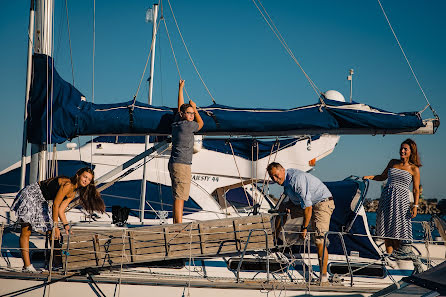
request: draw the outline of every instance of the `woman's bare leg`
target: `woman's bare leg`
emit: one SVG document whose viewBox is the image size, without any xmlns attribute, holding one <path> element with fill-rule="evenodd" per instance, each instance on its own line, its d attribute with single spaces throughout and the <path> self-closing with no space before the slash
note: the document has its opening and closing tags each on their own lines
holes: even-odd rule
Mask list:
<svg viewBox="0 0 446 297">
<path fill-rule="evenodd" d="M 389 254 L 391 254 L 392 253 L 394 249 L 393 240 L 391 239 L 385 239 L 386 252 Z"/>
<path fill-rule="evenodd" d="M 398 249 L 399 249 L 400 245 L 400 240 L 392 239 L 385 239 L 386 252 L 389 254 L 390 254 L 394 251 Z"/>
<path fill-rule="evenodd" d="M 21 230 L 20 241 L 20 245 L 22 257 L 24 263 L 24 267 L 31 265 L 29 253 L 29 240 L 31 233 L 31 228 L 30 224 L 22 224 Z"/>
</svg>

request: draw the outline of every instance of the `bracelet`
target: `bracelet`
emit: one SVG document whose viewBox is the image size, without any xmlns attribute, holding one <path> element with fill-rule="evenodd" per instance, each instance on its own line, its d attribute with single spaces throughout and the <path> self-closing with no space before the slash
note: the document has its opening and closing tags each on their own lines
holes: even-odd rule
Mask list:
<svg viewBox="0 0 446 297">
<path fill-rule="evenodd" d="M 64 229 L 66 226 L 69 226 L 68 222 L 67 224 L 63 224 Z"/>
<path fill-rule="evenodd" d="M 418 208 L 418 205 L 416 204 L 414 204 L 413 207 Z"/>
<path fill-rule="evenodd" d="M 301 231 L 305 230 L 309 227 L 307 226 L 304 227 L 303 224 L 301 227 Z"/>
</svg>

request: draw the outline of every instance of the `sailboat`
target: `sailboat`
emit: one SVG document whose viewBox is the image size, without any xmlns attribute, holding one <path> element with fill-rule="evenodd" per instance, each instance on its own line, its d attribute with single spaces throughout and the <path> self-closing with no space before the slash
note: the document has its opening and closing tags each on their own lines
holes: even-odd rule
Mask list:
<svg viewBox="0 0 446 297">
<path fill-rule="evenodd" d="M 197 205 L 191 205 L 192 213 L 184 218 L 191 221 L 215 219 L 220 220 L 233 216 L 252 213 L 256 203 L 260 206 L 256 213 L 265 213 L 274 203 L 256 185 L 266 179 L 264 169 L 272 157 L 285 164 L 297 164 L 305 171 L 310 170 L 316 161 L 330 153 L 339 139 L 338 134 L 434 133 L 440 124 L 438 118 L 423 121 L 417 113 L 393 113 L 359 103 L 348 103 L 330 99 L 328 93 L 320 94 L 317 104 L 291 109 L 258 109 L 236 108 L 213 104 L 200 110 L 205 121 L 204 138 L 194 158 L 192 199 L 202 210 L 196 211 Z M 393 276 L 385 274 L 388 264 L 381 259 L 382 253 L 371 238 L 362 204 L 367 189 L 362 182 L 352 178 L 331 186 L 353 188 L 353 194 L 341 201 L 351 208 L 351 215 L 337 224 L 351 229 L 356 223 L 366 239 L 359 244 L 367 246 L 361 250 L 350 243 L 348 250 L 332 256 L 332 272 L 340 286 L 332 288 L 311 287 L 312 270 L 317 260 L 309 250 L 297 253 L 301 261 L 291 259 L 283 252 L 265 255 L 265 251 L 256 251 L 248 255 L 244 265 L 239 253 L 214 257 L 181 258 L 179 262 L 153 263 L 135 267 L 131 265 L 98 275 L 84 270 L 86 277 L 77 273 L 60 276 L 53 275 L 55 283 L 47 287 L 58 293 L 69 283 L 75 292 L 91 294 L 91 286 L 96 295 L 108 295 L 119 290 L 125 295 L 136 294 L 149 289 L 156 294 L 180 294 L 189 290 L 199 295 L 236 293 L 257 296 L 264 290 L 293 290 L 297 292 L 316 291 L 320 293 L 369 293 L 383 285 L 373 287 L 374 277 L 387 279 L 384 284 L 392 281 Z M 51 57 L 47 55 L 33 55 L 33 81 L 30 96 L 27 140 L 32 144 L 60 143 L 81 135 L 102 135 L 81 148 L 87 157 L 84 162 L 91 163 L 93 154 L 97 163 L 95 171 L 102 182 L 116 183 L 116 173 L 110 174 L 106 172 L 119 167 L 127 171 L 118 179 L 126 192 L 135 187 L 135 175 L 140 179 L 141 174 L 125 165 L 131 157 L 141 152 L 143 141 L 134 139 L 142 135 L 168 136 L 173 113 L 172 109 L 131 101 L 115 104 L 94 104 L 84 101 L 84 96 L 58 75 Z M 159 197 L 168 191 L 169 179 L 165 169 L 169 153 L 167 143 L 147 143 L 151 154 L 135 156 L 139 161 L 147 157 L 148 168 L 138 170 L 147 174 L 149 193 L 158 190 Z M 3 273 L 1 281 L 15 289 L 4 293 L 17 294 L 29 291 L 38 294 L 45 286 L 30 289 L 32 284 L 39 286 L 43 278 L 48 279 L 46 273 L 23 281 L 21 275 Z M 170 210 L 164 200 L 156 201 L 161 208 L 154 207 L 144 199 L 140 205 L 149 205 L 151 209 L 146 215 L 144 208 L 136 209 L 140 214 L 130 217 L 129 224 L 139 222 L 157 224 L 168 222 L 162 211 Z M 78 230 L 110 228 L 110 218 L 88 218 L 75 208 L 69 215 L 70 221 L 79 222 Z M 361 267 L 363 274 L 355 275 L 355 282 L 362 285 L 353 287 L 353 273 L 350 269 L 350 279 L 343 279 L 341 270 Z M 48 109 L 46 98 L 55 94 L 50 118 L 53 126 L 49 134 L 46 128 Z M 59 161 L 76 161 L 73 151 L 59 152 Z M 205 136 L 244 135 L 252 138 L 221 139 Z M 127 140 L 112 135 L 131 135 L 136 144 L 129 144 Z M 289 136 L 283 139 L 253 140 L 252 137 L 278 137 Z M 18 169 L 18 163 L 3 172 L 4 176 Z M 274 281 L 270 280 L 270 262 L 277 268 L 273 275 Z M 119 195 L 109 194 L 113 203 L 123 198 Z M 77 282 L 62 282 L 66 276 Z M 50 82 L 43 78 L 48 76 L 53 78 Z M 344 239 L 334 246 L 341 247 Z M 227 166 L 232 158 L 233 166 Z M 209 160 L 215 163 L 209 167 Z M 67 249 L 65 257 L 70 257 Z M 370 253 L 368 258 L 362 253 Z"/>
</svg>

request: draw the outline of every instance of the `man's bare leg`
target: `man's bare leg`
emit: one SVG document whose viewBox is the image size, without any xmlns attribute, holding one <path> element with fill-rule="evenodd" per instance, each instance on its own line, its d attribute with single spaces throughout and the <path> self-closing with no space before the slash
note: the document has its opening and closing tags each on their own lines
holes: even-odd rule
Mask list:
<svg viewBox="0 0 446 297">
<path fill-rule="evenodd" d="M 321 281 L 324 277 L 326 281 L 327 279 L 327 273 L 328 255 L 328 251 L 326 247 L 325 248 L 323 243 L 319 243 L 321 244 L 316 244 L 317 246 L 317 248 L 319 263 L 321 274 Z M 324 257 L 323 261 L 322 262 L 322 257 Z M 324 251 L 325 249 L 325 253 Z"/>
<path fill-rule="evenodd" d="M 182 223 L 183 212 L 184 204 L 184 200 L 176 199 L 175 198 L 173 205 L 173 223 Z"/>
</svg>

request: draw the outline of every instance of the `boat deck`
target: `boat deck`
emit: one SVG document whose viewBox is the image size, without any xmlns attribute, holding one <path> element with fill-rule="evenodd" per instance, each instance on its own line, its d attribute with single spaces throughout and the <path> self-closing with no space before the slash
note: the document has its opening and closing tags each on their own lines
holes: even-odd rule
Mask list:
<svg viewBox="0 0 446 297">
<path fill-rule="evenodd" d="M 64 270 L 71 271 L 91 267 L 101 268 L 119 265 L 204 256 L 215 256 L 240 252 L 245 249 L 249 251 L 261 249 L 265 250 L 269 247 L 273 247 L 274 243 L 271 221 L 271 215 L 264 215 L 224 219 L 168 225 L 128 228 L 113 231 L 109 229 L 77 232 L 69 237 L 67 241 L 63 243 L 61 250 Z"/>
<path fill-rule="evenodd" d="M 118 283 L 121 285 L 131 285 L 137 287 L 150 287 L 154 286 L 158 287 L 183 288 L 187 287 L 191 288 L 210 289 L 215 290 L 222 289 L 229 293 L 233 291 L 249 293 L 252 289 L 255 292 L 281 291 L 311 292 L 317 295 L 323 294 L 336 295 L 361 296 L 367 296 L 378 291 L 380 287 L 366 286 L 354 286 L 352 287 L 340 284 L 327 284 L 321 285 L 309 283 L 303 280 L 300 282 L 293 282 L 280 280 L 250 279 L 242 279 L 238 282 L 233 278 L 216 278 L 206 279 L 187 276 L 164 276 L 154 273 L 131 273 L 127 272 L 119 273 L 119 271 L 111 272 L 103 272 L 99 275 L 82 275 L 79 273 L 70 272 L 66 275 L 60 272 L 53 272 L 51 278 L 51 283 L 48 284 L 48 272 L 37 274 L 30 274 L 15 272 L 8 272 L 2 271 L 0 274 L 0 279 L 8 279 L 12 282 L 19 280 L 24 280 L 29 281 L 23 284 L 26 291 L 34 290 L 42 288 L 46 285 L 50 285 L 57 291 L 57 287 L 70 285 L 76 287 L 85 283 L 89 283 L 96 286 L 99 285 L 103 290 L 107 290 L 107 286 L 115 287 Z M 4 293 L 19 292 L 21 288 L 16 287 L 3 291 Z M 72 296 L 67 291 L 67 296 Z"/>
</svg>

